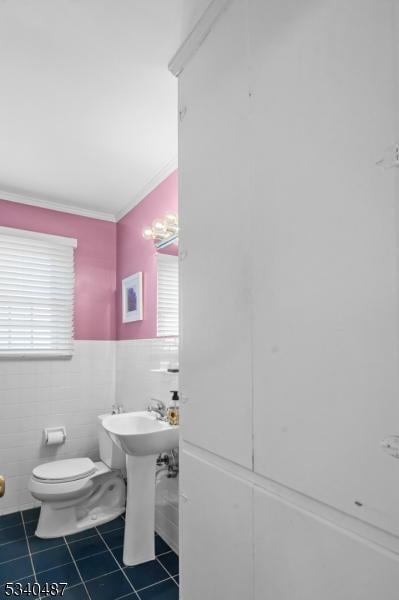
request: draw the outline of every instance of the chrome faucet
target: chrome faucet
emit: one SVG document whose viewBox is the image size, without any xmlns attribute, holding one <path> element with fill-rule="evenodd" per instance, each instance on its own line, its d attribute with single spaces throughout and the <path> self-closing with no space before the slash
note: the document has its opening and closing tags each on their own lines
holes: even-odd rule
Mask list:
<svg viewBox="0 0 399 600">
<path fill-rule="evenodd" d="M 160 420 L 166 420 L 166 415 L 167 411 L 166 404 L 160 400 L 153 398 L 151 398 L 150 403 L 147 408 L 147 411 L 151 413 L 152 412 L 157 413 L 157 419 Z"/>
</svg>

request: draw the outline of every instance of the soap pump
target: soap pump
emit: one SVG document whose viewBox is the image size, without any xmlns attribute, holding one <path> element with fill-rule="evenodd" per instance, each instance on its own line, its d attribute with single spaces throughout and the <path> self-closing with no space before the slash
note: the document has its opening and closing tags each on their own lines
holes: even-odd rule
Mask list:
<svg viewBox="0 0 399 600">
<path fill-rule="evenodd" d="M 178 404 L 179 400 L 179 396 L 178 391 L 174 390 L 172 392 L 171 390 L 172 396 L 172 404 L 168 409 L 167 417 L 170 425 L 179 425 L 179 408 Z"/>
</svg>

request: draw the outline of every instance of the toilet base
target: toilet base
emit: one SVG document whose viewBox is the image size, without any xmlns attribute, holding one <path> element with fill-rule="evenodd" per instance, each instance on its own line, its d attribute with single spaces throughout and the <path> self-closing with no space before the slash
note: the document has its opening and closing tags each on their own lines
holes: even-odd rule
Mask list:
<svg viewBox="0 0 399 600">
<path fill-rule="evenodd" d="M 102 510 L 100 515 L 98 509 L 93 508 L 88 515 L 78 520 L 74 508 L 62 509 L 62 515 L 59 511 L 55 511 L 47 504 L 42 505 L 37 528 L 35 532 L 36 536 L 43 539 L 48 539 L 72 535 L 98 526 L 113 520 L 125 512 L 125 507 L 113 508 Z"/>
<path fill-rule="evenodd" d="M 126 485 L 123 479 L 120 475 L 108 473 L 97 478 L 89 494 L 81 498 L 70 501 L 42 502 L 39 519 L 35 535 L 40 538 L 49 539 L 71 535 L 101 525 L 114 519 L 125 512 Z"/>
</svg>

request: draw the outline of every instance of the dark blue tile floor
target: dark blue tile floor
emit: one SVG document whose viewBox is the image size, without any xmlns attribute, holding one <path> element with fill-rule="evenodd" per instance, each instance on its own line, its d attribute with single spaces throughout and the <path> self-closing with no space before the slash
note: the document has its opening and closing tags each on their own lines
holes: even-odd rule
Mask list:
<svg viewBox="0 0 399 600">
<path fill-rule="evenodd" d="M 121 516 L 111 522 L 78 534 L 50 540 L 43 540 L 34 536 L 40 509 L 31 509 L 26 511 L 0 516 L 0 600 L 7 598 L 5 587 L 5 582 L 20 582 L 22 587 L 28 584 L 39 583 L 42 588 L 46 583 L 67 582 L 68 585 L 62 597 L 67 600 L 178 600 L 179 596 L 178 557 L 160 536 L 155 535 L 155 545 L 156 559 L 133 567 L 126 567 L 122 562 L 123 546 L 124 520 Z M 41 598 L 30 594 L 21 594 L 21 598 Z"/>
</svg>

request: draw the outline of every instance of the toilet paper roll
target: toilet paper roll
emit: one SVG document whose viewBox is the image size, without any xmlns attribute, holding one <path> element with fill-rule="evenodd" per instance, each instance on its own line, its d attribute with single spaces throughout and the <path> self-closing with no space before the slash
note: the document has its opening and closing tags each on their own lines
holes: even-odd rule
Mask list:
<svg viewBox="0 0 399 600">
<path fill-rule="evenodd" d="M 45 442 L 46 446 L 59 445 L 64 443 L 65 441 L 65 432 L 63 429 L 51 430 L 47 430 L 46 428 L 45 433 Z"/>
</svg>

